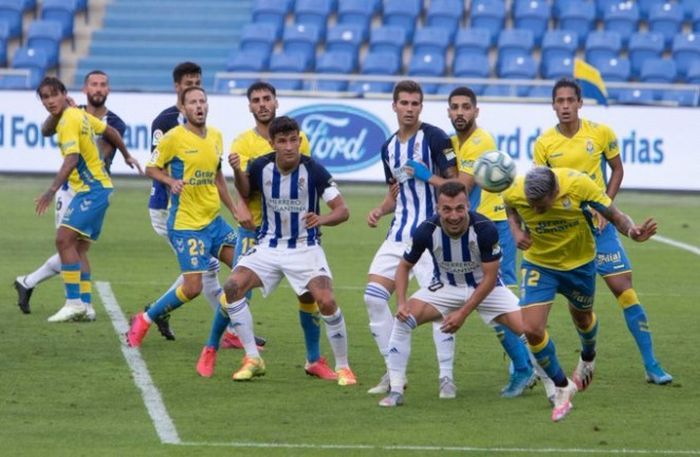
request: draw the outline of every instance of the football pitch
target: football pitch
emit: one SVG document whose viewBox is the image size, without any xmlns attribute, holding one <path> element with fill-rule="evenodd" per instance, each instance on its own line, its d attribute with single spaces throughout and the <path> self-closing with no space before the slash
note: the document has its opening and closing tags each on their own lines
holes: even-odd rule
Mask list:
<svg viewBox="0 0 700 457">
<path fill-rule="evenodd" d="M 179 273 L 173 253 L 151 228 L 146 206 L 150 184 L 144 179 L 118 179 L 100 242 L 92 248 L 93 300 L 98 316 L 95 323 L 48 324 L 45 319 L 63 305 L 62 283 L 57 276 L 34 290 L 31 315 L 20 314 L 12 284 L 15 276 L 32 271 L 54 252 L 53 214 L 35 217 L 33 200 L 49 185 L 51 177 L 0 177 L 0 255 L 0 456 L 188 456 L 193 455 L 298 456 L 579 455 L 700 455 L 700 317 L 697 306 L 700 293 L 700 195 L 624 192 L 616 199 L 619 207 L 639 221 L 652 215 L 659 221 L 659 237 L 641 245 L 624 239 L 633 266 L 636 289 L 647 311 L 659 361 L 675 378 L 670 387 L 646 384 L 640 357 L 616 302 L 599 279 L 595 309 L 601 322 L 595 380 L 589 389 L 573 398 L 574 409 L 561 424 L 550 422 L 550 408 L 540 383 L 517 399 L 500 399 L 499 392 L 508 379 L 508 364 L 493 332 L 474 314 L 457 335 L 455 376 L 459 394 L 455 400 L 438 399 L 438 373 L 430 326 L 420 327 L 414 334 L 405 406 L 388 410 L 377 406 L 379 398 L 366 394 L 385 371 L 369 331 L 363 295 L 368 265 L 384 237 L 389 217 L 376 229 L 367 228 L 365 215 L 385 195 L 382 186 L 340 185 L 351 211 L 350 222 L 323 230 L 323 245 L 333 273 L 336 296 L 348 324 L 350 360 L 359 385 L 344 387 L 304 375 L 305 351 L 293 292 L 285 283 L 266 300 L 256 291 L 251 306 L 257 332 L 269 341 L 262 355 L 267 365 L 267 375 L 247 383 L 233 383 L 230 375 L 239 366 L 243 351 L 221 349 L 214 377 L 206 380 L 195 373 L 195 363 L 208 334 L 212 311 L 201 296 L 175 312 L 171 320 L 177 341 L 166 341 L 152 328 L 140 349 L 126 348 L 121 334 L 128 318 L 164 292 Z M 578 358 L 579 343 L 564 302 L 559 299 L 550 314 L 549 328 L 565 371 L 570 374 Z M 322 353 L 333 360 L 325 334 L 321 339 Z"/>
</svg>

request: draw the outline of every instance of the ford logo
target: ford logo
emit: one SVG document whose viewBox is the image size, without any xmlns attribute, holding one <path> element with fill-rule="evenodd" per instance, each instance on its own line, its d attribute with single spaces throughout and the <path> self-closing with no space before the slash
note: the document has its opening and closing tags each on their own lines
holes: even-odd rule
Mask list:
<svg viewBox="0 0 700 457">
<path fill-rule="evenodd" d="M 380 160 L 381 147 L 390 134 L 388 129 L 384 122 L 372 114 L 361 109 L 345 105 L 321 104 L 293 110 L 286 114 L 296 120 L 309 139 L 312 157 L 323 165 L 332 173 L 343 173 L 365 168 Z"/>
</svg>

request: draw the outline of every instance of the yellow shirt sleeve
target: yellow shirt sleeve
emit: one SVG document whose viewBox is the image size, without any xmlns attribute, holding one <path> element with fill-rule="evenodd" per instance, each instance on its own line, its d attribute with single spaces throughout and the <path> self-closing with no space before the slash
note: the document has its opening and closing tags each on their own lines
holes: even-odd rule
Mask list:
<svg viewBox="0 0 700 457">
<path fill-rule="evenodd" d="M 96 117 L 86 112 L 85 113 L 89 122 L 90 126 L 96 135 L 102 135 L 106 129 L 107 124 Z"/>
<path fill-rule="evenodd" d="M 172 142 L 173 135 L 171 133 L 178 129 L 173 129 L 165 134 L 160 140 L 157 146 L 153 151 L 147 166 L 165 169 L 167 164 L 172 161 L 174 148 L 170 147 Z"/>
<path fill-rule="evenodd" d="M 304 132 L 300 132 L 300 152 L 302 155 L 311 156 L 311 153 L 310 144 L 306 135 Z"/>
<path fill-rule="evenodd" d="M 536 140 L 534 147 L 533 159 L 534 165 L 541 166 L 547 166 L 546 152 L 546 148 L 542 140 L 542 136 Z"/>
<path fill-rule="evenodd" d="M 616 136 L 613 130 L 609 127 L 605 125 L 600 125 L 600 127 L 604 133 L 604 154 L 607 160 L 609 160 L 619 155 L 620 154 L 618 141 Z"/>
<path fill-rule="evenodd" d="M 80 141 L 81 119 L 76 109 L 68 108 L 70 109 L 65 110 L 57 126 L 57 139 L 62 155 L 65 156 L 72 154 L 80 154 Z"/>
</svg>

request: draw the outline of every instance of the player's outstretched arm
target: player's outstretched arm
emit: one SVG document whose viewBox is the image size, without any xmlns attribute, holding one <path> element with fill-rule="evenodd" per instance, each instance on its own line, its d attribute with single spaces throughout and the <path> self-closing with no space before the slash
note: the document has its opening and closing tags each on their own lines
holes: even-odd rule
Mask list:
<svg viewBox="0 0 700 457">
<path fill-rule="evenodd" d="M 603 209 L 595 208 L 608 220 L 615 225 L 616 229 L 622 234 L 637 242 L 642 242 L 647 240 L 657 233 L 657 222 L 651 218 L 647 219 L 644 223 L 638 225 L 634 223 L 631 217 L 619 210 L 613 205 Z"/>
<path fill-rule="evenodd" d="M 104 139 L 118 149 L 122 154 L 125 161 L 130 168 L 136 168 L 141 176 L 144 172 L 138 160 L 130 154 L 121 136 L 116 129 L 108 125 L 102 135 Z"/>
<path fill-rule="evenodd" d="M 75 153 L 66 156 L 49 189 L 35 199 L 37 215 L 42 215 L 51 204 L 54 196 L 59 189 L 67 180 L 71 172 L 77 167 L 79 160 L 79 154 Z"/>
<path fill-rule="evenodd" d="M 523 222 L 521 217 L 517 211 L 513 207 L 506 206 L 506 210 L 509 226 L 515 242 L 518 249 L 527 250 L 532 244 L 531 238 L 528 232 L 523 229 Z"/>
</svg>

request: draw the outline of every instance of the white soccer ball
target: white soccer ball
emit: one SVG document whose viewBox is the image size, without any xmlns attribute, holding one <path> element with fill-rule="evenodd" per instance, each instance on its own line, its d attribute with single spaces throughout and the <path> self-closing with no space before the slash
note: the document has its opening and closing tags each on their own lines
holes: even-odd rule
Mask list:
<svg viewBox="0 0 700 457">
<path fill-rule="evenodd" d="M 474 165 L 474 179 L 479 186 L 487 191 L 495 193 L 500 192 L 508 188 L 513 182 L 516 176 L 516 165 L 509 155 L 499 151 L 491 151 L 481 155 Z"/>
</svg>

